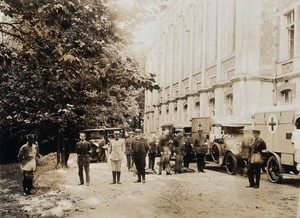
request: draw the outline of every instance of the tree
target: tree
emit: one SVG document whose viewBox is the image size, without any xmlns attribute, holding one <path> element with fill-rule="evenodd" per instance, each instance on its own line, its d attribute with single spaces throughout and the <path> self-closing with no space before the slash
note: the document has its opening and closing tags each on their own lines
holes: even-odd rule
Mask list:
<svg viewBox="0 0 300 218">
<path fill-rule="evenodd" d="M 146 77 L 140 74 L 138 64 L 135 60 L 125 55 L 125 35 L 119 30 L 105 5 L 100 1 L 93 3 L 84 4 L 76 0 L 69 1 L 61 0 L 3 0 L 0 4 L 0 10 L 5 14 L 6 18 L 0 22 L 0 31 L 3 35 L 0 54 L 0 119 L 1 134 L 9 134 L 20 138 L 30 131 L 36 131 L 45 140 L 54 140 L 59 132 L 69 133 L 76 132 L 87 126 L 111 122 L 111 120 L 124 121 L 129 114 L 123 113 L 130 102 L 134 104 L 130 91 L 144 89 L 152 90 L 158 88 L 153 77 Z M 114 114 L 119 111 L 119 117 Z"/>
</svg>

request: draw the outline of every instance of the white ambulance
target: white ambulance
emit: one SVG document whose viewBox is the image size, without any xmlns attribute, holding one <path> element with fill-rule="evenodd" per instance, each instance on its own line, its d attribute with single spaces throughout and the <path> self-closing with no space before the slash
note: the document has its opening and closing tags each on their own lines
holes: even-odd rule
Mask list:
<svg viewBox="0 0 300 218">
<path fill-rule="evenodd" d="M 299 143 L 292 143 L 291 139 L 292 135 L 296 128 L 297 123 L 299 129 L 300 117 L 300 104 L 293 104 L 291 105 L 284 105 L 268 107 L 261 108 L 256 111 L 253 116 L 253 128 L 261 131 L 260 136 L 266 143 L 267 147 L 265 155 L 265 161 L 268 178 L 271 182 L 276 183 L 281 182 L 283 178 L 283 174 L 291 173 L 295 174 L 299 174 L 300 168 L 300 159 L 296 154 L 300 152 Z M 298 146 L 294 145 L 298 144 Z"/>
</svg>

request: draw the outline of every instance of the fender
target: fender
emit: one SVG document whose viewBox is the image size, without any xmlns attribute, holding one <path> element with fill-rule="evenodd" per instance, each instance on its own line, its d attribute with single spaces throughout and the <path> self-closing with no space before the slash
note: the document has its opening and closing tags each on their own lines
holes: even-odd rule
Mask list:
<svg viewBox="0 0 300 218">
<path fill-rule="evenodd" d="M 268 161 L 271 156 L 274 156 L 277 160 L 279 164 L 279 170 L 281 174 L 284 172 L 283 169 L 281 162 L 281 158 L 277 153 L 269 151 L 266 152 L 262 154 L 265 155 L 266 155 L 266 160 L 265 158 L 264 165 L 266 166 Z"/>
</svg>

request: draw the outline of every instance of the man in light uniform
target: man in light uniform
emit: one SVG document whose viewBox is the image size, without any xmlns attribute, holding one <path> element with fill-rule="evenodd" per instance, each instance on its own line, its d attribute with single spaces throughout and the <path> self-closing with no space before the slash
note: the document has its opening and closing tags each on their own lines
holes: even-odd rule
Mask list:
<svg viewBox="0 0 300 218">
<path fill-rule="evenodd" d="M 35 138 L 34 134 L 28 134 L 27 137 L 28 142 L 21 147 L 18 154 L 18 158 L 20 165 L 21 163 L 21 168 L 23 172 L 23 194 L 24 196 L 32 194 L 31 190 L 33 187 L 33 181 L 34 175 L 33 173 L 36 169 L 36 159 L 39 155 L 38 147 L 35 143 Z"/>
</svg>

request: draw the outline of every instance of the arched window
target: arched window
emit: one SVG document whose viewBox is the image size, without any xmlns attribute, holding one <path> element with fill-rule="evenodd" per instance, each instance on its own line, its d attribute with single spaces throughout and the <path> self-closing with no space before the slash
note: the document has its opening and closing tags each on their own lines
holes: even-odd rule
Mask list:
<svg viewBox="0 0 300 218">
<path fill-rule="evenodd" d="M 188 106 L 188 104 L 186 100 L 183 102 L 183 109 L 186 110 L 187 110 Z"/>
</svg>

